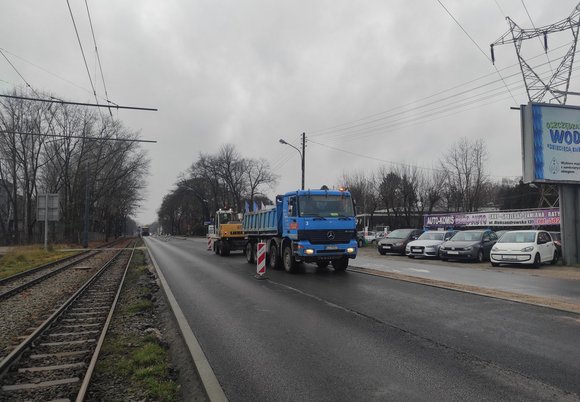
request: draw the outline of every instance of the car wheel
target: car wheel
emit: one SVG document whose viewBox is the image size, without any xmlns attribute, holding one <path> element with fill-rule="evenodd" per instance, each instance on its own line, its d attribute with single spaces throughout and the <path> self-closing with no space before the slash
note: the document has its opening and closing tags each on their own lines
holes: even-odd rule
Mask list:
<svg viewBox="0 0 580 402">
<path fill-rule="evenodd" d="M 296 272 L 297 264 L 297 263 L 293 255 L 292 250 L 290 246 L 286 246 L 284 249 L 283 254 L 283 262 L 284 268 L 286 272 L 292 273 Z"/>
<path fill-rule="evenodd" d="M 381 255 L 385 255 L 387 253 L 381 249 L 378 249 L 378 251 Z"/>
<path fill-rule="evenodd" d="M 541 264 L 541 258 L 539 253 L 536 253 L 534 260 L 533 266 L 536 268 L 540 268 Z"/>
<path fill-rule="evenodd" d="M 559 258 L 558 252 L 556 251 L 554 251 L 553 259 L 552 259 L 550 263 L 552 264 L 550 265 L 555 265 L 557 262 Z"/>
<path fill-rule="evenodd" d="M 363 247 L 364 243 L 360 238 L 357 242 L 357 244 L 359 248 Z"/>
<path fill-rule="evenodd" d="M 484 255 L 483 250 L 480 249 L 478 252 L 477 257 L 477 262 L 481 263 L 482 262 L 484 261 Z"/>
<path fill-rule="evenodd" d="M 492 267 L 499 267 L 499 263 L 497 263 L 491 262 Z"/>
<path fill-rule="evenodd" d="M 447 260 L 449 259 L 441 257 L 440 259 L 445 262 L 449 261 Z"/>
</svg>

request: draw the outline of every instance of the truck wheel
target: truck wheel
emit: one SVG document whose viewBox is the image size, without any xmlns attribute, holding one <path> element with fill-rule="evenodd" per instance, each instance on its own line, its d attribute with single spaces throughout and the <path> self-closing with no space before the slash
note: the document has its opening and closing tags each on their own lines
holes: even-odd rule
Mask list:
<svg viewBox="0 0 580 402">
<path fill-rule="evenodd" d="M 269 254 L 269 268 L 273 270 L 279 270 L 280 268 L 280 259 L 278 255 L 277 248 L 277 247 L 274 242 L 270 247 Z"/>
<path fill-rule="evenodd" d="M 319 268 L 323 269 L 328 267 L 329 263 L 329 261 L 320 261 L 316 262 L 316 263 L 318 267 Z"/>
<path fill-rule="evenodd" d="M 221 254 L 220 253 L 220 246 L 219 241 L 215 241 L 214 244 L 213 249 L 214 247 L 214 253 L 217 255 Z"/>
<path fill-rule="evenodd" d="M 345 271 L 348 266 L 349 260 L 348 258 L 342 258 L 338 260 L 333 260 L 332 263 L 333 267 L 335 271 L 340 272 Z"/>
<path fill-rule="evenodd" d="M 223 256 L 229 256 L 230 252 L 230 248 L 228 242 L 223 242 L 223 243 L 220 248 L 220 255 Z"/>
<path fill-rule="evenodd" d="M 283 254 L 283 260 L 284 268 L 286 272 L 292 273 L 296 272 L 297 268 L 297 263 L 293 255 L 292 250 L 290 246 L 286 246 L 284 249 Z"/>
<path fill-rule="evenodd" d="M 245 250 L 246 258 L 247 262 L 251 264 L 255 262 L 254 248 L 252 243 L 248 242 L 246 245 Z"/>
</svg>

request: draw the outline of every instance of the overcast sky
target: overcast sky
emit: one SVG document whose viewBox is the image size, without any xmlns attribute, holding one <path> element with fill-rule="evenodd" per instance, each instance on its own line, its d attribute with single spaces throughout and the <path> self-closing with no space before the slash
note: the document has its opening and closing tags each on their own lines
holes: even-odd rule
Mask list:
<svg viewBox="0 0 580 402">
<path fill-rule="evenodd" d="M 437 0 L 406 1 L 342 0 L 315 1 L 227 0 L 196 1 L 174 0 L 88 0 L 109 99 L 121 105 L 159 108 L 159 112 L 121 111 L 115 113 L 129 128 L 141 132 L 141 138 L 158 142 L 144 145 L 152 161 L 145 203 L 135 218 L 141 225 L 154 221 L 163 196 L 171 189 L 179 176 L 196 160 L 200 152 L 215 154 L 223 144 L 233 143 L 244 157 L 265 157 L 280 177 L 278 186 L 267 191 L 269 196 L 300 188 L 300 158 L 298 152 L 278 142 L 281 137 L 299 147 L 300 133 L 307 132 L 306 187 L 337 186 L 343 173 L 372 172 L 389 163 L 410 163 L 429 168 L 436 166 L 440 157 L 461 137 L 485 139 L 489 152 L 489 171 L 495 179 L 522 175 L 519 114 L 509 108 L 528 101 L 512 44 L 495 48 L 497 72 L 489 60 L 489 45 L 507 31 L 506 15 L 525 28 L 551 24 L 568 16 L 578 2 L 566 0 L 440 0 L 462 27 L 459 26 Z M 0 45 L 20 73 L 36 90 L 49 92 L 62 99 L 81 102 L 94 102 L 90 85 L 66 0 L 2 1 L 0 16 Z M 572 35 L 568 31 L 548 37 L 551 53 L 544 57 L 539 40 L 525 42 L 524 54 L 539 71 L 549 75 L 571 43 Z M 69 0 L 99 97 L 104 97 L 84 0 Z M 0 57 L 0 91 L 5 92 L 25 83 L 6 61 Z M 571 90 L 577 90 L 578 73 L 572 72 Z M 568 104 L 578 104 L 578 98 L 570 98 Z"/>
</svg>

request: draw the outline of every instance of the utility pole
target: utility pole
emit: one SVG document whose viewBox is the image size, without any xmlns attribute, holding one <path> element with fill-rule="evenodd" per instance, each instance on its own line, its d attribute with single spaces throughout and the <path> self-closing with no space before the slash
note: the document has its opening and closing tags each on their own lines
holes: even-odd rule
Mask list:
<svg viewBox="0 0 580 402">
<path fill-rule="evenodd" d="M 302 156 L 301 166 L 302 170 L 302 182 L 301 180 L 302 190 L 306 189 L 305 188 L 305 155 L 306 139 L 305 132 L 303 132 L 302 137 L 302 152 L 301 156 Z"/>
</svg>

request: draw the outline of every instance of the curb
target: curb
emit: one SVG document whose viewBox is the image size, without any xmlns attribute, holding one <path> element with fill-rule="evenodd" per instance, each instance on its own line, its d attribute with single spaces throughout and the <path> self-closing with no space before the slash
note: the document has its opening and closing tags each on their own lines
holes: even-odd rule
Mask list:
<svg viewBox="0 0 580 402">
<path fill-rule="evenodd" d="M 352 266 L 347 269 L 349 271 L 367 275 L 376 276 L 439 288 L 449 290 L 509 301 L 524 304 L 537 306 L 569 313 L 580 314 L 580 306 L 578 305 L 562 301 L 551 304 L 548 299 L 541 297 L 483 288 L 471 285 L 464 285 L 443 281 L 396 273 L 388 272 L 366 268 Z"/>
<path fill-rule="evenodd" d="M 228 400 L 198 341 L 189 325 L 168 284 L 152 253 L 147 248 L 147 252 L 153 264 L 161 283 L 161 286 L 168 300 L 172 311 L 177 321 L 182 336 L 189 350 L 196 369 L 200 377 L 205 392 L 209 400 L 213 402 L 227 402 Z"/>
</svg>

